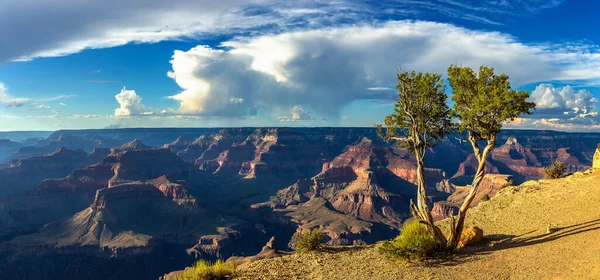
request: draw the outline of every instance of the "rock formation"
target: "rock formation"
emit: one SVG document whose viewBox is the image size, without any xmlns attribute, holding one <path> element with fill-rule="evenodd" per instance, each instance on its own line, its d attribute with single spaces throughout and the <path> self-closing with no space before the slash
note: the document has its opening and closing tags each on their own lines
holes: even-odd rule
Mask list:
<svg viewBox="0 0 600 280">
<path fill-rule="evenodd" d="M 86 157 L 86 153 L 80 150 L 73 151 L 63 147 L 54 152 L 43 156 L 9 161 L 3 169 L 0 169 L 0 197 L 13 193 L 26 191 L 34 187 L 45 179 L 61 178 L 69 174 L 75 167 L 79 163 Z"/>
<path fill-rule="evenodd" d="M 252 207 L 258 208 L 268 206 L 274 208 L 278 208 L 299 225 L 299 230 L 306 228 L 311 228 L 317 225 L 326 225 L 321 229 L 328 235 L 328 244 L 359 244 L 369 242 L 374 239 L 377 234 L 386 235 L 391 233 L 390 229 L 379 233 L 372 230 L 375 226 L 385 228 L 398 228 L 407 216 L 408 199 L 414 195 L 416 188 L 409 182 L 415 180 L 415 169 L 414 164 L 402 159 L 390 149 L 375 145 L 371 140 L 364 138 L 358 144 L 350 146 L 344 153 L 324 165 L 321 173 L 309 179 L 301 179 L 291 186 L 279 192 L 266 203 L 257 204 Z"/>
</svg>

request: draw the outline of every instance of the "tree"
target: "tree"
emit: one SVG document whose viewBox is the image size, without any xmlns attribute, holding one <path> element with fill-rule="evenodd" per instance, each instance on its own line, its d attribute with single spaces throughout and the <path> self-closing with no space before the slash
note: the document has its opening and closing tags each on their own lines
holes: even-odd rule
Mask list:
<svg viewBox="0 0 600 280">
<path fill-rule="evenodd" d="M 511 88 L 508 75 L 503 74 L 495 75 L 493 67 L 481 66 L 477 74 L 469 67 L 451 65 L 448 69 L 448 79 L 453 91 L 453 98 L 454 104 L 452 114 L 457 121 L 456 125 L 459 132 L 467 132 L 468 140 L 472 146 L 474 154 L 479 164 L 469 193 L 460 207 L 457 217 L 452 217 L 451 230 L 447 247 L 451 250 L 456 248 L 462 232 L 467 211 L 476 194 L 485 173 L 485 165 L 489 154 L 495 145 L 497 135 L 505 123 L 513 120 L 523 114 L 531 114 L 531 110 L 535 108 L 535 103 L 525 101 L 529 96 L 528 91 L 516 91 Z M 486 143 L 482 151 L 479 145 L 482 142 Z"/>
<path fill-rule="evenodd" d="M 428 232 L 432 235 L 439 246 L 445 247 L 447 240 L 440 230 L 434 223 L 428 204 L 425 178 L 424 173 L 424 159 L 427 149 L 434 147 L 438 142 L 451 127 L 450 109 L 446 103 L 445 84 L 440 74 L 434 73 L 417 73 L 414 71 L 397 74 L 398 83 L 396 88 L 398 92 L 398 97 L 393 113 L 386 117 L 383 125 L 377 125 L 379 135 L 388 140 L 396 140 L 400 148 L 407 148 L 414 153 L 417 163 L 417 206 L 411 200 L 410 209 L 413 216 L 421 223 L 426 225 Z"/>
</svg>

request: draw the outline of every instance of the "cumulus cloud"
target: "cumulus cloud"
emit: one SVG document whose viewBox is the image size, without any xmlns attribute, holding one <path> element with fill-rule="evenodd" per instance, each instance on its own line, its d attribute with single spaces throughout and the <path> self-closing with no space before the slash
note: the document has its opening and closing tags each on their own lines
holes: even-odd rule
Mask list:
<svg viewBox="0 0 600 280">
<path fill-rule="evenodd" d="M 261 74 L 248 68 L 247 61 L 239 61 L 228 52 L 221 50 L 214 50 L 207 46 L 198 46 L 187 51 L 175 51 L 171 62 L 173 70 L 169 72 L 168 76 L 175 80 L 178 85 L 184 90 L 178 94 L 168 97 L 180 103 L 178 113 L 187 115 L 228 116 L 233 117 L 257 114 L 256 94 L 262 88 L 268 91 L 275 89 L 276 83 L 263 78 Z"/>
<path fill-rule="evenodd" d="M 586 115 L 591 113 L 598 101 L 589 91 L 584 89 L 576 90 L 569 86 L 559 87 L 555 87 L 551 84 L 540 84 L 532 91 L 530 100 L 536 103 L 538 115 L 548 114 L 555 115 L 562 115 L 566 117 L 572 117 L 575 115 Z"/>
<path fill-rule="evenodd" d="M 292 107 L 289 111 L 290 115 L 288 116 L 283 116 L 279 118 L 280 122 L 285 122 L 306 121 L 313 120 L 309 113 L 305 111 L 303 107 L 297 105 Z"/>
<path fill-rule="evenodd" d="M 198 46 L 186 51 L 175 51 L 171 61 L 172 69 L 168 74 L 184 91 L 169 98 L 179 102 L 178 114 L 237 117 L 256 114 L 260 109 L 272 113 L 277 111 L 284 112 L 297 105 L 305 108 L 309 108 L 322 117 L 338 120 L 341 109 L 353 101 L 365 99 L 391 101 L 396 95 L 390 86 L 396 84 L 394 72 L 399 64 L 404 69 L 445 73 L 448 64 L 458 64 L 474 67 L 481 65 L 492 65 L 497 71 L 509 74 L 515 86 L 538 81 L 579 79 L 579 73 L 590 79 L 600 78 L 600 58 L 591 54 L 579 53 L 575 49 L 544 45 L 527 45 L 510 36 L 496 32 L 474 31 L 448 24 L 416 21 L 394 21 L 379 25 L 368 25 L 290 32 L 280 34 L 238 38 L 222 43 L 220 47 Z M 587 108 L 581 103 L 565 104 L 571 108 Z M 586 65 L 585 73 L 581 72 Z"/>
<path fill-rule="evenodd" d="M 34 108 L 39 109 L 48 109 L 51 107 L 43 104 L 37 104 L 39 105 L 35 105 Z"/>
<path fill-rule="evenodd" d="M 584 131 L 597 130 L 600 126 L 600 118 L 596 108 L 597 100 L 588 90 L 584 89 L 577 90 L 570 86 L 556 87 L 554 85 L 542 83 L 535 88 L 531 94 L 530 101 L 536 102 L 536 109 L 532 115 L 526 118 L 518 118 L 511 122 L 506 124 L 506 128 L 530 128 L 560 130 L 571 131 Z"/>
<path fill-rule="evenodd" d="M 116 99 L 120 106 L 120 107 L 115 109 L 115 116 L 121 116 L 119 117 L 130 116 L 143 115 L 152 114 L 152 111 L 141 103 L 143 99 L 133 90 L 128 90 L 123 88 L 119 94 L 115 95 L 115 99 Z"/>
</svg>

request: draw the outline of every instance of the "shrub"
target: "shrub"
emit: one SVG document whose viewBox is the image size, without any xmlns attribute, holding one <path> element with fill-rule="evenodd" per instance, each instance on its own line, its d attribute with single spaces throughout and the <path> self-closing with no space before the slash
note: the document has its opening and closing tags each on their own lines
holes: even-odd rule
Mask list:
<svg viewBox="0 0 600 280">
<path fill-rule="evenodd" d="M 180 280 L 213 280 L 230 279 L 237 275 L 236 268 L 236 264 L 232 262 L 233 263 L 227 263 L 222 260 L 218 260 L 213 263 L 203 260 L 199 260 L 201 261 L 196 262 L 193 267 L 185 269 L 181 275 L 175 277 L 175 279 Z"/>
<path fill-rule="evenodd" d="M 295 241 L 295 251 L 302 253 L 319 250 L 321 248 L 323 241 L 323 234 L 317 229 L 312 229 L 314 230 L 303 232 L 296 232 L 293 237 Z"/>
<path fill-rule="evenodd" d="M 548 179 L 556 179 L 564 177 L 565 173 L 567 169 L 566 165 L 562 162 L 558 160 L 555 160 L 551 165 L 545 168 L 544 167 L 545 178 Z"/>
<path fill-rule="evenodd" d="M 490 198 L 489 194 L 484 194 L 482 198 L 481 197 L 481 201 L 489 201 L 490 199 Z"/>
<path fill-rule="evenodd" d="M 399 236 L 393 240 L 384 242 L 379 248 L 380 252 L 390 258 L 394 259 L 399 258 L 408 261 L 418 261 L 430 255 L 435 250 L 436 246 L 435 240 L 427 230 L 425 226 L 416 221 L 404 225 Z"/>
</svg>

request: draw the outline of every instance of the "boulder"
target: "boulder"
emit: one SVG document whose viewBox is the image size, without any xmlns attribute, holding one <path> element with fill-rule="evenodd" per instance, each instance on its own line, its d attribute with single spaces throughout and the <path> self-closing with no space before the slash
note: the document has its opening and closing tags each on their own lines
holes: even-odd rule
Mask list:
<svg viewBox="0 0 600 280">
<path fill-rule="evenodd" d="M 483 239 L 483 230 L 477 227 L 470 227 L 466 226 L 463 230 L 459 241 L 458 247 L 460 248 L 468 245 L 480 243 Z"/>
</svg>

